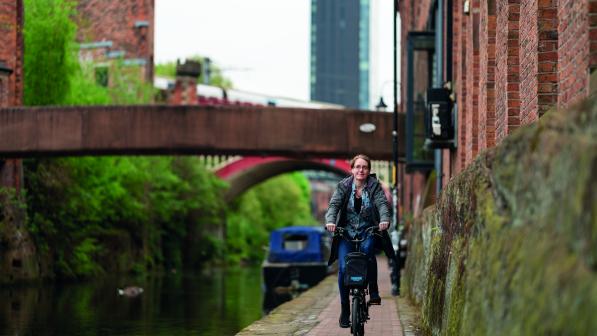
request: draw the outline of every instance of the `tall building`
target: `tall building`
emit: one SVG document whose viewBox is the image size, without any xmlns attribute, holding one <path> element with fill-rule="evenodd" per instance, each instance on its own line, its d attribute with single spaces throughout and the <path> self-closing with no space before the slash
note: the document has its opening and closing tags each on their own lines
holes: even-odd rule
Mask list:
<svg viewBox="0 0 597 336">
<path fill-rule="evenodd" d="M 344 105 L 352 108 L 369 109 L 370 103 L 371 63 L 371 4 L 372 0 L 311 0 L 311 66 L 310 75 L 311 99 Z"/>
</svg>

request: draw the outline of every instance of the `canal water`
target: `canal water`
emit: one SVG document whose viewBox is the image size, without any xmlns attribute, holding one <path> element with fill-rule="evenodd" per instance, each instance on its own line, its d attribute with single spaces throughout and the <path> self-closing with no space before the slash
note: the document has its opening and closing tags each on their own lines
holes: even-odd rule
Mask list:
<svg viewBox="0 0 597 336">
<path fill-rule="evenodd" d="M 243 268 L 217 268 L 195 274 L 174 274 L 140 277 L 104 277 L 88 282 L 49 284 L 6 288 L 0 287 L 0 335 L 136 335 L 232 335 L 261 317 L 270 307 L 263 308 L 264 296 L 261 283 L 261 269 L 257 267 Z M 116 289 L 131 285 L 142 287 L 144 292 L 136 297 L 119 296 Z"/>
</svg>

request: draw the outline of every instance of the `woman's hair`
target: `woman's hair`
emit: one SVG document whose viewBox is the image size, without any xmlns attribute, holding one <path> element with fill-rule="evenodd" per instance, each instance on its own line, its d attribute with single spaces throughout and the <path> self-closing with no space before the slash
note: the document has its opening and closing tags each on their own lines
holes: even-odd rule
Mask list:
<svg viewBox="0 0 597 336">
<path fill-rule="evenodd" d="M 369 169 L 371 169 L 371 161 L 369 157 L 363 154 L 357 154 L 356 156 L 351 159 L 350 164 L 351 168 L 354 168 L 354 165 L 357 159 L 361 159 L 366 161 L 368 165 Z"/>
</svg>

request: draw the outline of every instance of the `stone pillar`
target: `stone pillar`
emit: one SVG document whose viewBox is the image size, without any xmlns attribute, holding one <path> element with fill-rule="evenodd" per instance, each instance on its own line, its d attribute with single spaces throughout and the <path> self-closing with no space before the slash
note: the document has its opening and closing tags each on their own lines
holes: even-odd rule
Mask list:
<svg viewBox="0 0 597 336">
<path fill-rule="evenodd" d="M 188 60 L 183 64 L 177 61 L 175 86 L 170 93 L 168 99 L 169 104 L 178 105 L 197 105 L 198 101 L 196 85 L 197 85 L 197 79 L 200 74 L 201 68 L 201 64 L 196 61 Z"/>
</svg>

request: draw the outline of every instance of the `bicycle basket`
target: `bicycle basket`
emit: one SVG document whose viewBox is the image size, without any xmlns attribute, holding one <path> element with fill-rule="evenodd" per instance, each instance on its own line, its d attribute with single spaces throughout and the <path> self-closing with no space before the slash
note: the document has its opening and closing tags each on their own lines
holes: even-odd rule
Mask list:
<svg viewBox="0 0 597 336">
<path fill-rule="evenodd" d="M 357 252 L 353 252 L 347 254 L 345 258 L 346 266 L 344 278 L 344 284 L 349 287 L 363 287 L 367 285 L 367 256 L 363 253 Z"/>
</svg>

